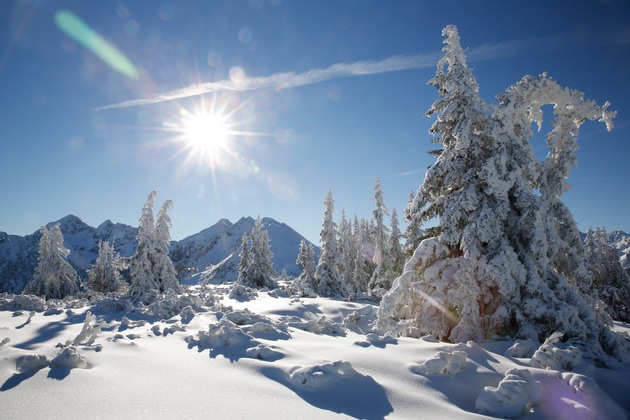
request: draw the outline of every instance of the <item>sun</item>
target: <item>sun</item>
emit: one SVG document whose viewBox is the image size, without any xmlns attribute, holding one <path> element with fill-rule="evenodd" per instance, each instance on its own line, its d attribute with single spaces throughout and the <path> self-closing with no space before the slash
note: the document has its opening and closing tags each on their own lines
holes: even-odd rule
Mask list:
<svg viewBox="0 0 630 420">
<path fill-rule="evenodd" d="M 213 157 L 226 148 L 230 133 L 227 125 L 225 119 L 218 115 L 210 113 L 197 113 L 189 116 L 184 122 L 184 135 L 191 149 L 208 157 Z"/>
</svg>

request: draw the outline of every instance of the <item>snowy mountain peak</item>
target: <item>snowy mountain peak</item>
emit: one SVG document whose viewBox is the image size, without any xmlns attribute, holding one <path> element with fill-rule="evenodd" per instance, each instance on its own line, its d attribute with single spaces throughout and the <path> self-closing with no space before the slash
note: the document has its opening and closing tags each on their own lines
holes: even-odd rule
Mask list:
<svg viewBox="0 0 630 420">
<path fill-rule="evenodd" d="M 71 233 L 93 229 L 85 223 L 78 217 L 74 215 L 68 215 L 54 222 L 50 222 L 45 226 L 50 227 L 58 223 L 63 233 Z"/>
</svg>

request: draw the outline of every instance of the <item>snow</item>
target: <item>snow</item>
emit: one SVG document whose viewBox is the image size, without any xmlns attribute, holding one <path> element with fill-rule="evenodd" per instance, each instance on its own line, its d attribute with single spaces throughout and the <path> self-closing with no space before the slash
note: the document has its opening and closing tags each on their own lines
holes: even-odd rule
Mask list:
<svg viewBox="0 0 630 420">
<path fill-rule="evenodd" d="M 528 419 L 574 418 L 620 419 L 630 415 L 630 364 L 618 363 L 610 369 L 590 365 L 590 369 L 568 370 L 574 363 L 537 367 L 530 357 L 539 344 L 513 340 L 448 344 L 427 336 L 419 339 L 376 335 L 369 327 L 376 320 L 377 308 L 374 303 L 318 298 L 296 298 L 281 290 L 259 290 L 247 300 L 231 299 L 229 285 L 192 286 L 182 295 L 161 296 L 152 306 L 133 306 L 125 296 L 98 296 L 99 303 L 81 299 L 45 302 L 24 296 L 0 295 L 0 407 L 2 419 L 43 418 L 194 418 L 210 415 L 214 418 L 419 418 L 446 419 L 492 417 L 520 417 Z M 537 350 L 563 356 L 570 350 L 553 337 Z M 615 329 L 629 332 L 629 325 L 617 323 Z"/>
</svg>

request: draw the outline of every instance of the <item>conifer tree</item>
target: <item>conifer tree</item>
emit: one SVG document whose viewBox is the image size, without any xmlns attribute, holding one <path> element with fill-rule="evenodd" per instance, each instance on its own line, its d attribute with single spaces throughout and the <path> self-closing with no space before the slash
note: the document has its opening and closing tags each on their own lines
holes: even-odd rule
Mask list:
<svg viewBox="0 0 630 420">
<path fill-rule="evenodd" d="M 345 211 L 342 209 L 339 227 L 339 242 L 341 257 L 341 262 L 338 269 L 342 282 L 347 288 L 350 287 L 347 293 L 352 293 L 351 287 L 355 256 L 352 232 L 352 227 L 346 217 Z"/>
<path fill-rule="evenodd" d="M 164 202 L 158 214 L 157 226 L 154 221 L 153 210 L 154 201 L 157 194 L 154 190 L 149 195 L 142 211 L 137 237 L 138 243 L 135 255 L 130 258 L 130 284 L 129 293 L 134 296 L 148 296 L 152 292 L 163 293 L 171 289 L 177 293 L 181 293 L 182 289 L 176 277 L 176 273 L 168 252 L 168 247 L 170 243 L 170 232 L 171 222 L 167 213 L 172 207 L 172 201 L 168 200 Z"/>
<path fill-rule="evenodd" d="M 439 62 L 435 78 L 430 81 L 441 96 L 426 114 L 438 116 L 430 131 L 442 148 L 437 160 L 429 169 L 408 211 L 409 220 L 421 224 L 435 217 L 439 218 L 438 234 L 421 242 L 390 290 L 384 297 L 379 308 L 377 327 L 381 332 L 415 336 L 428 333 L 450 341 L 479 340 L 499 333 L 541 341 L 558 330 L 567 338 L 578 342 L 594 357 L 603 359 L 606 352 L 622 359 L 627 344 L 601 321 L 577 289 L 581 268 L 568 266 L 579 253 L 573 246 L 575 225 L 569 212 L 559 198 L 565 187 L 564 180 L 575 161 L 576 142 L 574 137 L 580 125 L 588 119 L 600 119 L 609 125 L 614 114 L 584 98 L 579 92 L 563 88 L 546 76 L 526 77 L 498 97 L 500 103 L 492 108 L 479 97 L 477 82 L 467 65 L 456 28 L 448 25 L 445 29 L 445 55 Z M 548 159 L 539 164 L 531 146 L 531 124 L 542 120 L 542 105 L 554 104 L 553 130 L 547 137 L 550 153 Z"/>
<path fill-rule="evenodd" d="M 118 291 L 127 285 L 123 282 L 121 278 L 120 272 L 123 267 L 123 264 L 119 254 L 115 251 L 114 246 L 107 241 L 99 241 L 98 245 L 99 249 L 97 257 L 93 265 L 88 271 L 88 287 L 95 291 L 104 293 Z"/>
<path fill-rule="evenodd" d="M 252 229 L 250 235 L 250 240 L 251 244 L 248 250 L 241 252 L 241 263 L 239 266 L 239 276 L 237 282 L 244 286 L 254 288 L 276 288 L 275 278 L 276 273 L 273 267 L 273 255 L 271 251 L 269 237 L 267 231 L 262 229 L 262 222 L 260 216 L 258 216 Z M 247 249 L 247 239 L 244 234 L 243 241 L 243 250 Z"/>
<path fill-rule="evenodd" d="M 337 233 L 336 224 L 333 219 L 334 205 L 332 190 L 329 190 L 326 196 L 324 204 L 325 207 L 322 227 L 320 235 L 321 252 L 315 274 L 316 284 L 316 292 L 323 297 L 337 297 L 345 295 L 345 289 L 342 283 L 338 268 L 341 263 L 341 257 L 337 240 Z"/>
<path fill-rule="evenodd" d="M 316 297 L 316 294 L 314 290 L 315 278 L 315 270 L 314 249 L 312 244 L 308 244 L 303 238 L 300 243 L 299 251 L 296 263 L 302 267 L 302 272 L 294 281 L 292 287 L 293 291 L 304 297 Z"/>
<path fill-rule="evenodd" d="M 237 279 L 237 283 L 244 284 L 248 282 L 247 277 L 247 272 L 249 265 L 249 244 L 248 237 L 247 233 L 243 233 L 241 244 L 241 251 L 239 254 L 240 260 L 237 269 L 238 276 Z"/>
<path fill-rule="evenodd" d="M 368 273 L 368 269 L 366 266 L 366 257 L 364 251 L 365 246 L 364 241 L 364 229 L 361 228 L 361 224 L 355 214 L 354 221 L 354 239 L 355 245 L 354 249 L 355 251 L 354 266 L 352 278 L 352 291 L 356 294 L 361 294 L 367 292 L 368 287 L 368 283 L 371 273 Z"/>
<path fill-rule="evenodd" d="M 169 254 L 169 248 L 171 240 L 170 231 L 172 224 L 167 212 L 172 209 L 173 203 L 171 200 L 166 200 L 163 204 L 157 216 L 156 223 L 155 256 L 154 272 L 159 284 L 159 291 L 162 293 L 170 289 L 177 293 L 183 292 L 181 286 L 177 278 L 177 274 Z"/>
<path fill-rule="evenodd" d="M 384 201 L 384 197 L 379 176 L 375 179 L 374 192 L 374 196 L 373 198 L 375 205 L 373 212 L 372 222 L 373 224 L 372 235 L 375 245 L 375 254 L 374 261 L 377 266 L 382 263 L 382 261 L 386 252 L 386 245 L 388 234 L 388 230 L 384 222 L 384 217 L 389 215 L 387 208 Z"/>
<path fill-rule="evenodd" d="M 77 272 L 67 261 L 67 257 L 70 251 L 63 245 L 63 236 L 58 223 L 49 228 L 42 226 L 40 229 L 41 236 L 39 246 L 39 251 L 38 264 L 33 278 L 25 287 L 22 294 L 32 294 L 44 297 L 46 299 L 61 299 L 67 296 L 74 295 L 79 292 L 79 287 L 80 281 Z"/>
<path fill-rule="evenodd" d="M 605 304 L 605 310 L 612 319 L 628 323 L 630 322 L 630 280 L 619 260 L 617 251 L 609 242 L 609 236 L 604 228 L 590 229 L 587 233 L 585 240 L 586 256 L 586 264 L 588 273 L 592 280 L 592 293 Z"/>
</svg>

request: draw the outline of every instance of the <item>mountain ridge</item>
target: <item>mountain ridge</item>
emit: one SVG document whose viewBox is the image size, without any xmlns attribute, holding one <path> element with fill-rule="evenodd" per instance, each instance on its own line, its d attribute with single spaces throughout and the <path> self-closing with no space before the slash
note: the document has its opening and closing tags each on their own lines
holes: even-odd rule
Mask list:
<svg viewBox="0 0 630 420">
<path fill-rule="evenodd" d="M 179 241 L 172 241 L 170 248 L 171 258 L 178 272 L 179 279 L 184 283 L 196 283 L 204 278 L 201 274 L 210 271 L 219 264 L 223 265 L 223 280 L 229 281 L 236 278 L 235 268 L 238 262 L 242 237 L 243 233 L 249 233 L 254 224 L 254 218 L 244 217 L 233 223 L 227 219 L 221 219 L 213 225 Z M 68 259 L 84 281 L 88 278 L 86 271 L 96 259 L 99 240 L 106 240 L 114 243 L 115 250 L 124 258 L 134 255 L 137 245 L 136 235 L 139 228 L 106 220 L 96 227 L 91 227 L 72 213 L 56 221 L 48 223 L 47 228 L 58 223 L 64 236 L 64 244 L 70 251 Z M 23 237 L 0 232 L 0 292 L 19 293 L 32 277 L 37 266 L 38 251 L 41 235 L 39 230 Z M 305 238 L 289 226 L 266 216 L 261 220 L 270 237 L 274 266 L 279 274 L 284 268 L 289 276 L 297 276 L 301 271 L 295 262 L 298 254 L 300 241 Z"/>
</svg>

